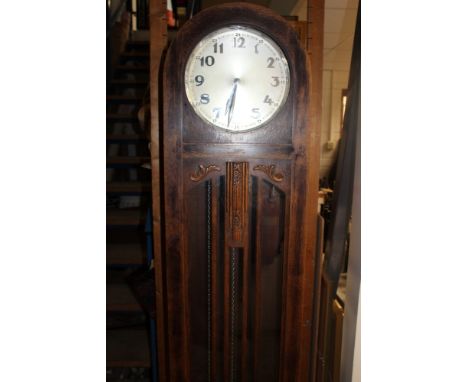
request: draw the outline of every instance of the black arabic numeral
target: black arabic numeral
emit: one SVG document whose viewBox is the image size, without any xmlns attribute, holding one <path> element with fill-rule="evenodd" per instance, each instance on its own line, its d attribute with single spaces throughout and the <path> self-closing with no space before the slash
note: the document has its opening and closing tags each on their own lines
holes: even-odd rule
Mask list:
<svg viewBox="0 0 468 382">
<path fill-rule="evenodd" d="M 234 48 L 245 48 L 245 38 L 241 37 L 234 37 Z"/>
<path fill-rule="evenodd" d="M 212 111 L 214 115 L 213 118 L 213 120 L 217 120 L 219 118 L 221 109 L 220 107 L 214 107 Z"/>
<path fill-rule="evenodd" d="M 268 96 L 270 95 L 266 95 L 264 101 L 262 102 L 269 104 L 267 105 L 271 105 L 273 104 L 273 100 Z"/>
<path fill-rule="evenodd" d="M 268 63 L 267 68 L 274 68 L 273 63 L 274 65 L 274 61 L 275 61 L 273 57 L 268 57 L 267 61 Z"/>
<path fill-rule="evenodd" d="M 213 56 L 209 56 L 203 57 L 203 55 L 200 59 L 201 66 L 204 66 L 206 62 L 207 67 L 208 66 L 212 66 L 215 62 L 215 60 Z"/>
<path fill-rule="evenodd" d="M 200 100 L 201 104 L 208 104 L 210 101 L 209 95 L 205 93 L 203 93 L 202 95 L 201 93 L 201 96 Z"/>
<path fill-rule="evenodd" d="M 270 85 L 272 85 L 274 87 L 280 86 L 278 85 L 280 84 L 279 77 L 275 76 L 272 76 L 272 78 L 274 81 L 274 83 Z"/>
<path fill-rule="evenodd" d="M 252 113 L 251 117 L 255 119 L 259 119 L 260 117 L 260 109 L 258 108 L 252 108 Z"/>
<path fill-rule="evenodd" d="M 256 55 L 257 54 L 259 53 L 258 46 L 259 48 L 259 45 L 263 44 L 263 40 L 258 40 L 258 42 L 254 47 Z"/>
<path fill-rule="evenodd" d="M 197 86 L 201 86 L 204 82 L 204 77 L 202 75 L 199 75 L 195 76 L 196 87 Z"/>
<path fill-rule="evenodd" d="M 218 44 L 216 41 L 214 45 L 213 44 L 214 53 L 218 53 L 218 49 L 219 51 L 219 53 L 222 54 L 223 52 L 223 43 L 222 43 L 218 45 Z"/>
</svg>

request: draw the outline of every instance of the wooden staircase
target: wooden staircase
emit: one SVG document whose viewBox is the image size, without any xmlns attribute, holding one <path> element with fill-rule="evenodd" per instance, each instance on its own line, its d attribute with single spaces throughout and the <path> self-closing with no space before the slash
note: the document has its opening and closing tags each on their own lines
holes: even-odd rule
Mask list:
<svg viewBox="0 0 468 382">
<path fill-rule="evenodd" d="M 107 368 L 151 368 L 150 340 L 148 319 L 128 283 L 128 278 L 135 270 L 147 267 L 148 261 L 146 244 L 145 223 L 147 215 L 151 208 L 151 171 L 141 166 L 150 163 L 149 143 L 139 124 L 137 113 L 142 104 L 149 82 L 149 43 L 145 41 L 129 41 L 120 57 L 118 65 L 114 69 L 112 78 L 108 86 L 106 101 L 107 121 L 106 126 L 107 148 L 107 189 L 107 244 L 106 253 L 107 275 L 107 350 Z"/>
</svg>

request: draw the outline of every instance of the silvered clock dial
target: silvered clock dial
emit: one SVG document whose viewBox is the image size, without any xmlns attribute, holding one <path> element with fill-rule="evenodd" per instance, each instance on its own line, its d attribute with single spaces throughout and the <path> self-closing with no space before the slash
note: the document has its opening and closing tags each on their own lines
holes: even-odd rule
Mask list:
<svg viewBox="0 0 468 382">
<path fill-rule="evenodd" d="M 262 126 L 274 117 L 286 100 L 289 92 L 290 76 L 288 62 L 279 46 L 270 38 L 254 28 L 237 25 L 219 29 L 205 36 L 195 47 L 189 57 L 185 70 L 185 89 L 187 98 L 197 115 L 207 122 L 217 127 L 235 132 L 247 131 Z"/>
</svg>

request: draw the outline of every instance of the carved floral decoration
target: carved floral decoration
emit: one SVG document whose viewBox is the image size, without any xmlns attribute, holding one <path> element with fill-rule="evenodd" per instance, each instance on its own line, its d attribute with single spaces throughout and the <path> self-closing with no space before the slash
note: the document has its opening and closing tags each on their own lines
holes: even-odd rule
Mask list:
<svg viewBox="0 0 468 382">
<path fill-rule="evenodd" d="M 215 165 L 209 165 L 205 167 L 205 166 L 200 164 L 198 167 L 196 172 L 190 175 L 190 179 L 195 182 L 197 182 L 201 180 L 205 177 L 211 172 L 216 171 L 221 171 L 220 167 L 219 167 Z"/>
<path fill-rule="evenodd" d="M 275 172 L 276 165 L 256 165 L 252 170 L 264 172 L 270 179 L 276 182 L 282 182 L 284 178 L 284 175 L 280 172 Z"/>
</svg>

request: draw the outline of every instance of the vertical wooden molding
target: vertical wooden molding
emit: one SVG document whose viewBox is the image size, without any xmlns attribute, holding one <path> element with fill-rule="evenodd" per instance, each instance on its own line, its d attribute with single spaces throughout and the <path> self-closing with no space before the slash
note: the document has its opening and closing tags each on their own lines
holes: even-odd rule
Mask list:
<svg viewBox="0 0 468 382">
<path fill-rule="evenodd" d="M 241 247 L 243 244 L 243 239 L 247 233 L 246 231 L 248 214 L 247 212 L 249 181 L 249 166 L 248 162 L 227 162 L 226 167 L 227 186 L 226 213 L 229 229 L 230 247 Z"/>
<path fill-rule="evenodd" d="M 321 273 L 316 268 L 321 267 L 320 254 L 316 255 L 316 242 L 317 238 L 316 223 L 319 181 L 320 143 L 322 103 L 323 53 L 325 0 L 307 0 L 307 19 L 308 23 L 307 30 L 307 51 L 310 65 L 311 85 L 309 106 L 310 112 L 309 127 L 310 131 L 307 141 L 308 150 L 307 165 L 307 200 L 306 207 L 307 215 L 311 217 L 312 224 L 309 228 L 309 233 L 306 237 L 304 268 L 312 271 L 305 273 L 303 288 L 304 292 L 303 299 L 302 320 L 303 328 L 301 336 L 301 348 L 310 350 L 301 354 L 300 366 L 301 372 L 300 381 L 315 381 L 315 375 L 317 364 L 319 307 L 320 283 L 313 277 Z"/>
<path fill-rule="evenodd" d="M 166 382 L 169 380 L 167 362 L 168 364 L 166 341 L 167 325 L 163 308 L 167 303 L 165 293 L 165 281 L 163 269 L 165 265 L 163 253 L 161 246 L 161 208 L 160 181 L 161 177 L 160 168 L 160 157 L 159 153 L 160 143 L 160 115 L 159 111 L 160 99 L 159 90 L 160 88 L 159 77 L 162 67 L 162 55 L 166 45 L 167 37 L 167 26 L 165 17 L 166 7 L 166 0 L 150 0 L 149 4 L 150 18 L 150 86 L 151 122 L 151 156 L 152 178 L 152 188 L 154 261 L 156 300 L 156 314 L 159 381 Z"/>
<path fill-rule="evenodd" d="M 253 359 L 254 381 L 258 381 L 260 372 L 260 356 L 261 352 L 260 341 L 261 322 L 262 316 L 261 279 L 262 275 L 261 262 L 262 249 L 261 242 L 261 218 L 263 215 L 263 204 L 261 203 L 262 197 L 260 184 L 257 182 L 256 209 L 257 218 L 256 216 L 255 235 L 255 272 L 254 280 L 255 290 L 255 299 L 253 335 Z"/>
<path fill-rule="evenodd" d="M 230 371 L 231 367 L 230 356 L 230 348 L 231 338 L 232 334 L 230 328 L 230 298 L 231 294 L 230 281 L 231 274 L 230 263 L 231 263 L 230 259 L 231 255 L 230 253 L 230 249 L 227 243 L 227 237 L 228 227 L 225 227 L 224 261 L 224 286 L 223 290 L 224 294 L 224 328 L 223 337 L 224 341 L 223 346 L 223 374 L 224 378 L 223 381 L 230 381 Z"/>
<path fill-rule="evenodd" d="M 210 219 L 211 223 L 211 264 L 209 264 L 209 271 L 211 274 L 211 305 L 210 309 L 211 317 L 211 327 L 210 340 L 211 338 L 210 370 L 208 370 L 211 381 L 216 381 L 217 359 L 218 330 L 223 326 L 217 322 L 218 300 L 219 302 L 218 291 L 217 273 L 218 265 L 218 246 L 219 236 L 218 213 L 219 189 L 219 181 L 213 183 L 211 195 L 211 215 Z"/>
<path fill-rule="evenodd" d="M 212 269 L 213 260 L 212 255 L 212 229 L 214 225 L 212 223 L 212 191 L 213 185 L 211 180 L 207 180 L 206 185 L 207 222 L 206 227 L 207 233 L 206 237 L 207 241 L 206 243 L 207 269 L 207 338 L 207 361 L 208 365 L 207 374 L 207 382 L 212 382 L 212 371 L 213 367 L 212 360 L 212 356 L 214 349 L 212 345 L 213 333 L 212 299 L 213 295 L 212 280 L 213 276 Z"/>
<path fill-rule="evenodd" d="M 229 324 L 225 333 L 226 338 L 225 345 L 225 381 L 234 382 L 239 379 L 244 380 L 246 370 L 244 370 L 247 360 L 247 313 L 248 305 L 247 301 L 248 243 L 248 207 L 249 185 L 249 162 L 226 162 L 226 203 L 225 207 L 226 215 L 226 235 L 225 250 L 226 262 L 225 275 L 231 282 L 225 285 L 230 291 L 224 295 L 228 297 L 225 307 L 225 319 Z M 238 290 L 239 280 L 243 280 L 242 290 Z M 238 343 L 237 334 L 240 334 L 240 343 Z M 238 265 L 242 259 L 242 268 Z"/>
</svg>

